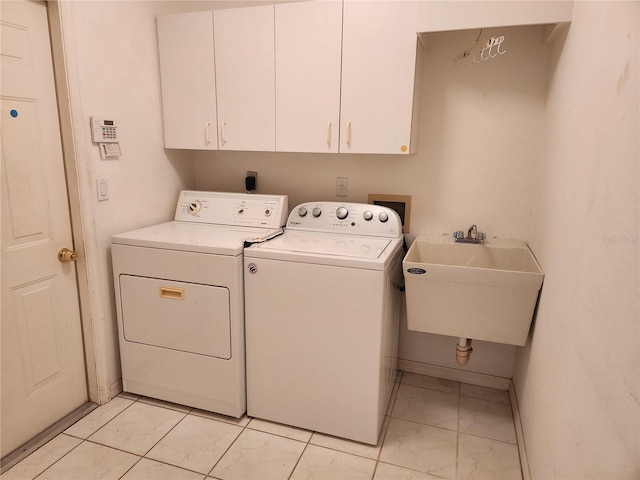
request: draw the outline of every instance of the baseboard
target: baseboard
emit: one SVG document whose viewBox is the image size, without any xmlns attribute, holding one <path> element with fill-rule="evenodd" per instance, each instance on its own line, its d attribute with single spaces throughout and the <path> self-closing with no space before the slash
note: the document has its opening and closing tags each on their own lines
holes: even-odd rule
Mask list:
<svg viewBox="0 0 640 480">
<path fill-rule="evenodd" d="M 436 377 L 455 381 L 504 390 L 509 390 L 511 382 L 510 378 L 507 378 L 456 369 L 402 359 L 398 359 L 398 369 L 403 371 Z"/>
<path fill-rule="evenodd" d="M 120 379 L 114 383 L 110 386 L 109 393 L 109 400 L 113 399 L 114 398 L 119 395 L 123 391 L 123 387 L 122 380 Z"/>
<path fill-rule="evenodd" d="M 515 388 L 513 382 L 510 382 L 509 393 L 516 433 L 519 454 L 523 480 L 531 480 L 524 436 Z"/>
</svg>

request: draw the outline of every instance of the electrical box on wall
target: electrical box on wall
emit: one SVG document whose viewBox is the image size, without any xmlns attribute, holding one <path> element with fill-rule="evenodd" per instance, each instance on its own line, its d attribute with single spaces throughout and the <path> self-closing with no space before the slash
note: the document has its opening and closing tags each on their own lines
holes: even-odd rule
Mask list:
<svg viewBox="0 0 640 480">
<path fill-rule="evenodd" d="M 102 117 L 92 116 L 90 118 L 92 141 L 94 143 L 98 143 L 102 159 L 114 158 L 118 158 L 121 154 L 119 142 L 117 121 L 113 119 L 107 119 Z"/>
<path fill-rule="evenodd" d="M 389 207 L 396 211 L 400 217 L 403 229 L 403 234 L 410 233 L 411 201 L 412 196 L 408 195 L 373 194 L 368 194 L 368 203 L 378 205 Z"/>
</svg>

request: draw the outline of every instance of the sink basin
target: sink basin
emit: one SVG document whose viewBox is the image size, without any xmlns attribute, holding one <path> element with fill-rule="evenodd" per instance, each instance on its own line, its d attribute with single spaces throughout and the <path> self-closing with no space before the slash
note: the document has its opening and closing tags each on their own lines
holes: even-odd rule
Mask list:
<svg viewBox="0 0 640 480">
<path fill-rule="evenodd" d="M 488 240 L 482 245 L 455 243 L 453 239 L 435 237 L 419 236 L 412 244 L 403 261 L 406 291 L 408 329 L 418 331 L 523 346 L 526 342 L 544 273 L 528 246 L 524 242 L 513 240 Z"/>
</svg>

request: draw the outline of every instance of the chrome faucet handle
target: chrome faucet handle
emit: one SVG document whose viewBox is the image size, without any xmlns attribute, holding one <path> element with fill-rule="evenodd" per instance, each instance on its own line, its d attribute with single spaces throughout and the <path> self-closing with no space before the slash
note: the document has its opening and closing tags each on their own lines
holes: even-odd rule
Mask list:
<svg viewBox="0 0 640 480">
<path fill-rule="evenodd" d="M 483 241 L 487 238 L 486 237 L 485 233 L 481 232 L 477 232 L 477 237 L 476 235 L 477 240 Z"/>
<path fill-rule="evenodd" d="M 454 239 L 463 239 L 464 237 L 464 232 L 462 231 L 454 231 L 452 235 L 453 235 Z"/>
</svg>

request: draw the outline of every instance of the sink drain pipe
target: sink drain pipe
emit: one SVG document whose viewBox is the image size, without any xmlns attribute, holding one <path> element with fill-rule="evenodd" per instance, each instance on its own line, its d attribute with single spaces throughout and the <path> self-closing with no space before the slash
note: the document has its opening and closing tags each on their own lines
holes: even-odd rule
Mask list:
<svg viewBox="0 0 640 480">
<path fill-rule="evenodd" d="M 473 350 L 471 346 L 472 339 L 468 339 L 463 337 L 460 337 L 456 346 L 456 359 L 458 364 L 463 366 L 467 364 L 470 356 Z"/>
</svg>

